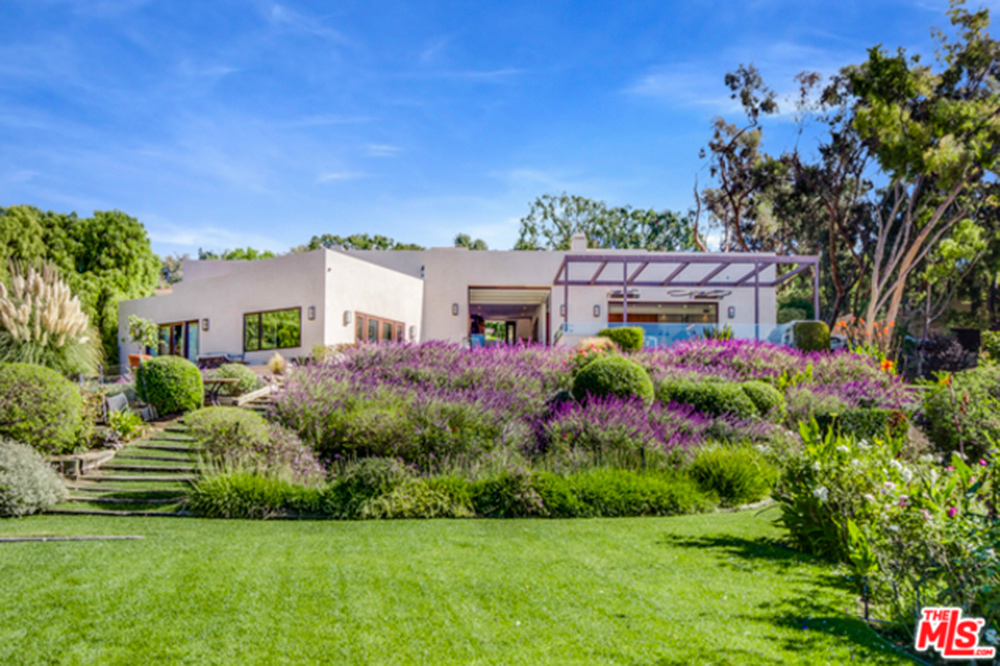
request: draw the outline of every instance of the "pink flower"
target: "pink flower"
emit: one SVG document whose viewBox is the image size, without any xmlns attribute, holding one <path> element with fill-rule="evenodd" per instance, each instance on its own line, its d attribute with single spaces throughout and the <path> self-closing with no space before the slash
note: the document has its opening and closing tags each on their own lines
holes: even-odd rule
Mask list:
<svg viewBox="0 0 1000 666">
<path fill-rule="evenodd" d="M 887 489 L 891 490 L 895 488 L 895 483 L 890 481 L 886 481 L 883 485 Z"/>
<path fill-rule="evenodd" d="M 950 472 L 954 472 L 955 469 L 954 466 L 950 465 L 946 468 L 946 471 Z"/>
<path fill-rule="evenodd" d="M 908 500 L 908 496 L 904 495 L 902 495 L 899 500 L 899 506 L 905 508 L 907 505 Z"/>
<path fill-rule="evenodd" d="M 981 466 L 987 466 L 988 464 L 988 462 L 984 459 L 980 459 L 979 464 Z"/>
<path fill-rule="evenodd" d="M 957 513 L 957 507 L 953 506 L 951 507 L 950 507 L 948 511 L 948 515 L 950 518 L 954 518 L 954 517 Z"/>
<path fill-rule="evenodd" d="M 925 521 L 929 521 L 931 519 L 931 515 L 929 511 L 925 509 L 921 509 L 920 511 L 922 516 Z"/>
</svg>

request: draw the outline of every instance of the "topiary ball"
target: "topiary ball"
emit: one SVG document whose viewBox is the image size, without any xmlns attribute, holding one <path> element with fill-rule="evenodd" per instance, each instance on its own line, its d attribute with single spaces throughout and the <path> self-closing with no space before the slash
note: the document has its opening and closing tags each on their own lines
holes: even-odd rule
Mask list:
<svg viewBox="0 0 1000 666">
<path fill-rule="evenodd" d="M 774 422 L 779 423 L 784 420 L 786 413 L 786 401 L 782 393 L 768 383 L 761 381 L 748 381 L 740 384 L 740 388 L 754 404 L 760 414 L 767 417 Z"/>
<path fill-rule="evenodd" d="M 795 324 L 793 328 L 793 335 L 795 347 L 804 351 L 828 351 L 830 348 L 830 331 L 828 326 L 825 322 L 819 321 L 800 321 Z"/>
<path fill-rule="evenodd" d="M 675 403 L 693 406 L 700 413 L 715 416 L 730 413 L 741 419 L 748 419 L 760 415 L 757 407 L 737 383 L 730 382 L 703 382 L 680 381 L 663 383 L 656 389 L 656 399 L 664 404 Z"/>
<path fill-rule="evenodd" d="M 18 363 L 0 364 L 0 436 L 26 444 L 43 453 L 57 455 L 74 451 L 86 443 L 91 427 L 86 420 L 82 395 L 74 384 L 56 371 L 37 365 Z"/>
<path fill-rule="evenodd" d="M 197 367 L 188 360 L 174 356 L 162 356 L 145 361 L 136 369 L 136 387 L 139 397 L 145 402 L 153 406 L 161 414 L 172 414 L 185 412 L 200 408 L 204 402 L 204 386 L 201 374 Z"/>
<path fill-rule="evenodd" d="M 598 332 L 598 336 L 608 338 L 618 345 L 621 350 L 627 352 L 638 351 L 643 347 L 644 339 L 644 330 L 640 327 L 620 327 L 604 329 Z"/>
<path fill-rule="evenodd" d="M 244 365 L 236 363 L 230 364 L 223 364 L 214 372 L 214 376 L 218 378 L 226 378 L 237 379 L 238 383 L 226 387 L 225 389 L 228 395 L 233 396 L 237 396 L 249 393 L 257 388 L 259 379 L 256 373 L 248 367 Z"/>
<path fill-rule="evenodd" d="M 588 395 L 601 396 L 612 395 L 623 398 L 635 396 L 640 398 L 646 403 L 651 402 L 654 394 L 653 385 L 645 369 L 638 364 L 626 358 L 615 356 L 609 356 L 595 360 L 583 367 L 574 378 L 572 394 L 579 401 L 585 400 Z"/>
</svg>

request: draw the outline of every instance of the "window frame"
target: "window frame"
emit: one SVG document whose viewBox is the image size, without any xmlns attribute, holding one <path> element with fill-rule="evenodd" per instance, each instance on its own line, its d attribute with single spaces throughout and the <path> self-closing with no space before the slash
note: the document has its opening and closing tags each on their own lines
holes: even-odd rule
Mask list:
<svg viewBox="0 0 1000 666">
<path fill-rule="evenodd" d="M 243 313 L 243 324 L 242 345 L 244 353 L 250 352 L 269 351 L 300 348 L 302 345 L 302 306 L 297 306 L 293 307 L 279 308 L 274 309 Z M 263 334 L 263 327 L 262 316 L 265 314 L 287 311 L 297 311 L 298 315 L 298 344 L 290 346 L 278 346 L 266 348 L 262 348 Z M 248 317 L 253 317 L 257 316 L 257 349 L 247 349 L 247 329 Z"/>
<path fill-rule="evenodd" d="M 356 310 L 353 315 L 358 322 L 363 322 L 360 327 L 362 328 L 363 338 L 359 338 L 357 335 L 358 324 L 356 324 L 355 331 L 355 343 L 364 342 L 372 342 L 376 343 L 387 342 L 405 342 L 405 335 L 406 327 L 405 322 L 368 314 Z M 376 337 L 374 341 L 368 339 L 368 333 L 370 325 L 374 322 L 376 325 Z M 383 338 L 384 327 L 387 325 L 391 326 L 390 338 Z M 397 338 L 397 335 L 401 330 L 403 334 L 403 338 Z"/>
</svg>

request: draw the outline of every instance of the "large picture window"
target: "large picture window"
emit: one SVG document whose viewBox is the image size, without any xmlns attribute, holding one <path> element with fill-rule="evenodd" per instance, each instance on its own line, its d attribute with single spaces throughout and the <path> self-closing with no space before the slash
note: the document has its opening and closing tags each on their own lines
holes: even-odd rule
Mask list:
<svg viewBox="0 0 1000 666">
<path fill-rule="evenodd" d="M 630 299 L 628 305 L 628 323 L 698 323 L 713 324 L 718 323 L 718 303 L 678 302 L 634 302 Z M 608 303 L 608 323 L 623 323 L 623 307 L 621 301 Z"/>
<path fill-rule="evenodd" d="M 355 316 L 356 326 L 356 342 L 385 342 L 389 341 L 404 342 L 404 323 L 397 321 L 356 312 Z"/>
<path fill-rule="evenodd" d="M 244 314 L 244 351 L 254 351 L 291 348 L 299 347 L 301 343 L 301 307 L 288 309 Z"/>
</svg>

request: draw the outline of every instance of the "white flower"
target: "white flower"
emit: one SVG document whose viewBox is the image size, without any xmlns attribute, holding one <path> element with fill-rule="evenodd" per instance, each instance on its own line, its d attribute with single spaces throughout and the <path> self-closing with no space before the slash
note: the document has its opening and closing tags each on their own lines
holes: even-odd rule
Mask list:
<svg viewBox="0 0 1000 666">
<path fill-rule="evenodd" d="M 870 502 L 874 502 L 876 499 L 874 495 L 870 493 L 868 493 L 863 496 L 866 501 Z"/>
<path fill-rule="evenodd" d="M 813 470 L 818 472 L 821 471 L 822 467 L 819 461 L 815 461 L 812 467 Z"/>
<path fill-rule="evenodd" d="M 768 454 L 771 450 L 769 446 L 762 444 L 757 444 L 753 446 L 756 450 L 763 454 Z"/>
<path fill-rule="evenodd" d="M 854 467 L 859 468 L 863 466 L 863 464 L 861 460 L 856 458 L 851 460 L 851 465 Z"/>
<path fill-rule="evenodd" d="M 897 460 L 894 459 L 889 462 L 890 466 L 897 470 L 897 471 L 902 469 L 902 467 L 901 463 Z"/>
<path fill-rule="evenodd" d="M 813 495 L 818 498 L 822 502 L 826 502 L 828 498 L 828 489 L 824 486 L 820 486 L 813 491 Z"/>
<path fill-rule="evenodd" d="M 936 459 L 934 455 L 930 454 L 924 454 L 919 457 L 919 461 L 926 464 L 934 463 Z"/>
<path fill-rule="evenodd" d="M 913 473 L 910 469 L 906 467 L 902 467 L 900 470 L 900 475 L 905 483 L 910 483 L 913 478 Z"/>
<path fill-rule="evenodd" d="M 894 524 L 890 524 L 888 527 L 889 530 L 893 532 L 898 533 L 900 530 L 899 526 Z"/>
<path fill-rule="evenodd" d="M 836 450 L 842 453 L 849 453 L 849 448 L 845 445 L 841 445 L 837 447 L 836 446 Z"/>
<path fill-rule="evenodd" d="M 863 439 L 858 442 L 857 445 L 860 449 L 865 450 L 866 450 L 870 448 L 870 446 L 867 440 Z"/>
</svg>

